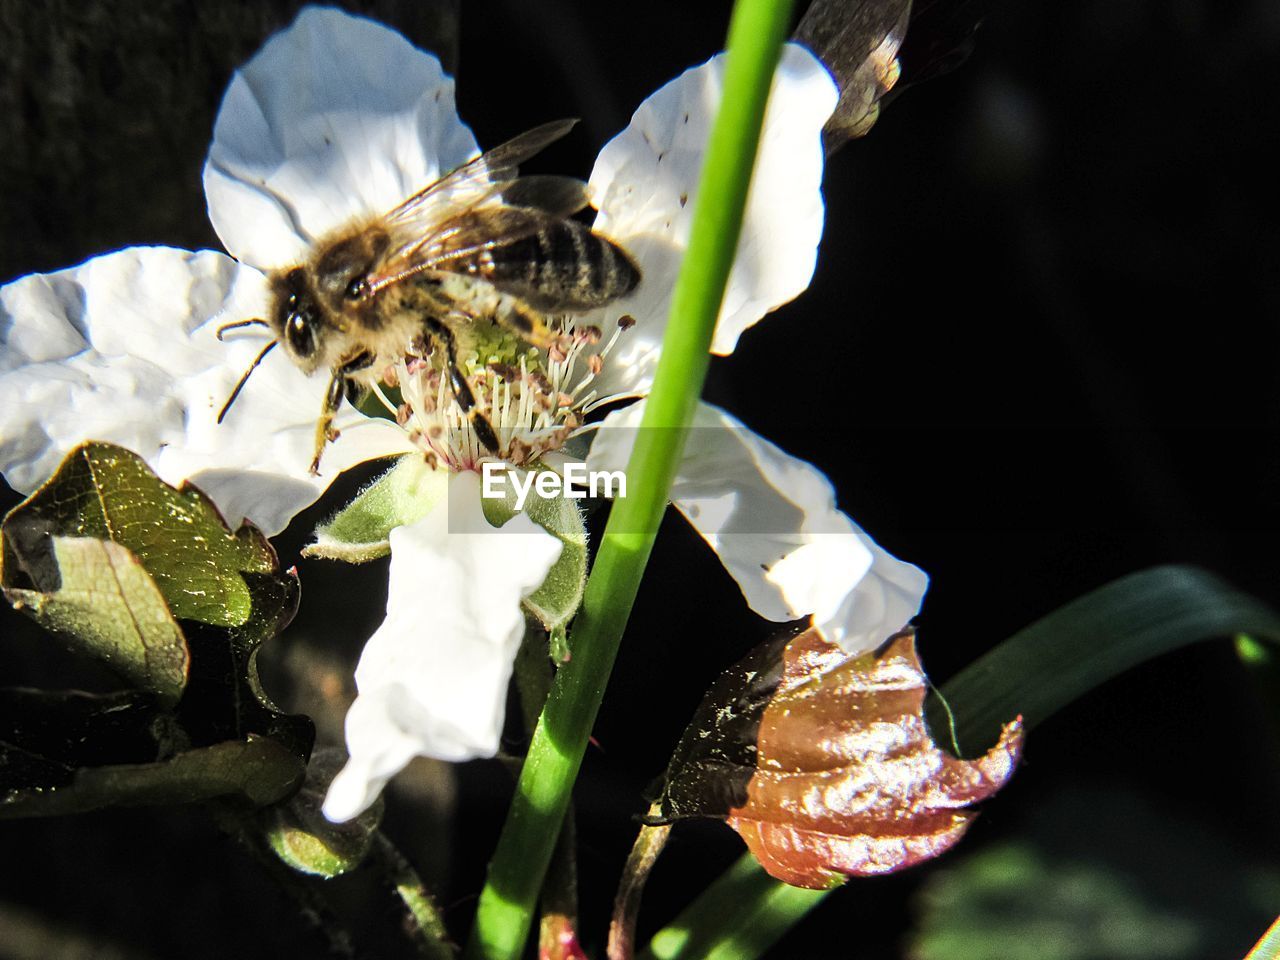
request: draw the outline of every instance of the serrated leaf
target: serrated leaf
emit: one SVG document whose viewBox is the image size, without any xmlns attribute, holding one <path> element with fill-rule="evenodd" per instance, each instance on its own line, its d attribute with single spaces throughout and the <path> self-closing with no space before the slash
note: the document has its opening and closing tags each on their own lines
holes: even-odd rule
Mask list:
<svg viewBox="0 0 1280 960">
<path fill-rule="evenodd" d="M 419 454 L 403 457 L 389 470 L 364 488 L 353 501 L 315 530 L 315 541 L 302 549 L 303 556 L 342 560 L 359 563 L 387 556 L 390 551 L 389 534 L 393 528 L 413 523 L 423 518 L 442 502 L 447 490 L 449 475 L 447 471 L 431 468 Z"/>
<path fill-rule="evenodd" d="M 0 716 L 0 818 L 59 815 L 121 805 L 193 802 L 231 796 L 258 807 L 290 795 L 303 779 L 314 731 L 309 718 L 281 713 L 261 688 L 254 661 L 260 644 L 281 631 L 295 613 L 299 594 L 295 577 L 252 573 L 246 580 L 254 600 L 251 616 L 239 627 L 230 629 L 187 623 L 192 659 L 189 684 L 174 714 L 150 703 L 144 694 L 129 692 L 104 697 L 25 691 L 0 691 L 0 704 L 12 707 Z"/>
<path fill-rule="evenodd" d="M 250 616 L 242 625 L 229 629 L 189 623 L 186 631 L 194 655 L 188 689 L 179 707 L 179 716 L 199 729 L 200 742 L 245 738 L 251 735 L 267 736 L 293 751 L 296 778 L 301 781 L 314 736 L 314 727 L 306 716 L 283 714 L 262 688 L 255 661 L 261 644 L 281 633 L 295 615 L 300 597 L 299 583 L 293 574 L 247 574 L 245 578 L 254 600 Z"/>
<path fill-rule="evenodd" d="M 657 820 L 667 821 L 689 815 L 724 816 L 770 875 L 796 886 L 822 890 L 842 882 L 848 876 L 888 873 L 939 855 L 960 839 L 975 814 L 965 808 L 990 796 L 1010 778 L 1020 755 L 1022 736 L 1019 722 L 1008 723 L 997 746 L 974 762 L 952 758 L 937 749 L 924 723 L 923 704 L 928 687 L 909 631 L 896 636 L 879 652 L 851 657 L 811 628 L 790 639 L 764 644 L 713 686 L 681 740 L 668 771 Z"/>
<path fill-rule="evenodd" d="M 555 631 L 567 625 L 581 605 L 587 571 L 587 533 L 581 511 L 573 499 L 560 495 L 542 498 L 531 484 L 523 509 L 529 519 L 560 540 L 563 546 L 559 557 L 548 573 L 542 585 L 523 601 L 523 606 L 549 631 Z M 482 503 L 486 518 L 495 525 L 503 525 L 516 514 L 516 496 L 513 483 L 502 484 L 506 499 L 484 498 Z"/>
<path fill-rule="evenodd" d="M 248 524 L 232 534 L 210 501 L 194 487 L 172 488 L 158 479 L 138 455 L 109 444 L 91 441 L 70 452 L 53 477 L 4 519 L 2 584 L 8 589 L 33 589 L 43 593 L 57 592 L 61 577 L 52 548 L 53 537 L 89 538 L 114 542 L 132 553 L 151 576 L 175 618 L 233 627 L 248 619 L 252 601 L 241 573 L 268 573 L 276 569 L 275 553 L 264 537 Z"/>
<path fill-rule="evenodd" d="M 302 762 L 291 748 L 278 740 L 251 734 L 241 739 L 191 747 L 191 739 L 207 733 L 196 728 L 186 729 L 151 695 L 134 691 L 99 695 L 73 691 L 8 690 L 0 690 L 0 818 L 64 815 L 111 806 L 194 802 L 220 797 L 237 797 L 256 806 L 274 802 L 289 793 L 300 779 Z"/>
<path fill-rule="evenodd" d="M 130 804 L 191 802 L 231 796 L 256 806 L 275 802 L 292 792 L 302 780 L 314 732 L 308 718 L 282 714 L 263 691 L 255 668 L 259 645 L 279 634 L 294 616 L 300 596 L 296 576 L 270 571 L 239 574 L 250 600 L 249 615 L 237 626 L 225 627 L 189 620 L 182 622 L 191 658 L 186 688 L 174 709 L 162 698 L 136 691 L 101 696 L 33 691 L 0 691 L 0 817 L 45 816 Z"/>
<path fill-rule="evenodd" d="M 186 641 L 156 584 L 129 550 L 112 541 L 81 537 L 50 536 L 48 545 L 57 582 L 47 592 L 44 584 L 32 577 L 33 589 L 4 587 L 4 595 L 16 608 L 29 614 L 46 629 L 68 638 L 106 662 L 134 687 L 154 692 L 170 704 L 177 701 L 185 686 L 190 657 Z"/>
</svg>

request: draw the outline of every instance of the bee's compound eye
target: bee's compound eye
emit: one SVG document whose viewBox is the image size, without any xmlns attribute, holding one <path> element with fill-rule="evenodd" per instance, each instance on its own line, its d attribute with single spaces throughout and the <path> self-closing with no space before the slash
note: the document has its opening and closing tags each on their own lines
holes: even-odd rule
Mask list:
<svg viewBox="0 0 1280 960">
<path fill-rule="evenodd" d="M 349 282 L 345 290 L 345 298 L 352 301 L 357 301 L 366 297 L 369 292 L 369 285 L 366 277 L 362 275 L 356 277 Z"/>
<path fill-rule="evenodd" d="M 290 349 L 298 358 L 309 358 L 315 351 L 316 347 L 313 326 L 313 317 L 310 311 L 304 309 L 291 311 L 287 316 L 284 332 Z"/>
</svg>

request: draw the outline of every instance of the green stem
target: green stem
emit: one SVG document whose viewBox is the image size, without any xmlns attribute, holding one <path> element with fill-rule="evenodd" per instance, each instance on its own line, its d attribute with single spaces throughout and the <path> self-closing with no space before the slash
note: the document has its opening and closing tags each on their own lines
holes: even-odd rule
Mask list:
<svg viewBox="0 0 1280 960">
<path fill-rule="evenodd" d="M 371 852 L 385 879 L 406 910 L 405 928 L 413 940 L 419 956 L 425 960 L 456 960 L 457 950 L 452 944 L 439 909 L 414 868 L 379 829 L 373 833 Z"/>
<path fill-rule="evenodd" d="M 614 504 L 572 633 L 572 658 L 558 672 L 531 746 L 478 906 L 475 924 L 465 955 L 470 960 L 513 960 L 522 953 L 539 891 L 629 614 L 658 529 L 706 374 L 711 340 L 736 248 L 768 94 L 792 6 L 790 0 L 736 0 L 729 30 L 722 102 L 711 132 L 696 201 L 688 250 L 673 293 L 671 313 L 654 382 L 627 471 L 629 495 Z"/>
<path fill-rule="evenodd" d="M 610 924 L 607 947 L 607 960 L 632 960 L 634 952 L 635 931 L 642 894 L 650 874 L 664 848 L 671 829 L 671 824 L 653 825 L 641 825 L 636 841 L 624 867 L 615 899 L 613 915 Z M 656 816 L 660 811 L 656 802 L 649 808 L 649 816 Z"/>
<path fill-rule="evenodd" d="M 647 949 L 639 955 L 639 960 L 748 960 L 761 955 L 831 891 L 808 890 L 783 884 L 767 876 L 748 852 L 703 892 L 699 899 L 652 939 Z"/>
</svg>

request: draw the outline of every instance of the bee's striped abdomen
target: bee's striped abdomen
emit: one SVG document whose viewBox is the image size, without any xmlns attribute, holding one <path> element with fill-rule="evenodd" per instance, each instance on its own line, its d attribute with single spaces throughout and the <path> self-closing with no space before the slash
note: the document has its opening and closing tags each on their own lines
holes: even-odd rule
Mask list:
<svg viewBox="0 0 1280 960">
<path fill-rule="evenodd" d="M 499 289 L 519 296 L 536 308 L 547 310 L 579 310 L 597 307 L 627 294 L 636 286 L 640 277 L 638 269 L 621 248 L 574 220 L 548 220 L 535 233 L 492 248 L 481 275 Z"/>
</svg>

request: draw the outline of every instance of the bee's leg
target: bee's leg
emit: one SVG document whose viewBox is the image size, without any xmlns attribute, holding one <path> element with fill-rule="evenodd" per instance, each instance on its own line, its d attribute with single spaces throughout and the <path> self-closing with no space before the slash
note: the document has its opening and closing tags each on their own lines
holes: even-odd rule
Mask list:
<svg viewBox="0 0 1280 960">
<path fill-rule="evenodd" d="M 316 425 L 315 444 L 315 454 L 309 470 L 313 476 L 318 474 L 320 461 L 326 444 L 337 439 L 339 434 L 332 426 L 334 418 L 343 398 L 352 388 L 351 375 L 371 366 L 376 356 L 372 353 L 365 351 L 340 362 L 333 370 L 330 382 L 326 391 L 321 413 Z"/>
<path fill-rule="evenodd" d="M 343 398 L 345 387 L 345 378 L 335 369 L 328 386 L 320 416 L 316 423 L 314 457 L 308 472 L 313 476 L 318 475 L 321 458 L 326 444 L 337 437 L 332 427 L 332 423 Z"/>
<path fill-rule="evenodd" d="M 426 330 L 446 348 L 446 368 L 451 390 L 459 407 L 467 417 L 481 444 L 496 456 L 501 456 L 500 445 L 492 425 L 485 414 L 477 406 L 474 394 L 457 363 L 456 339 L 448 326 L 430 317 L 426 322 Z"/>
<path fill-rule="evenodd" d="M 370 387 L 353 379 L 346 379 L 344 386 L 344 394 L 347 401 L 351 406 L 358 408 L 368 396 L 371 392 Z"/>
<path fill-rule="evenodd" d="M 517 297 L 503 293 L 499 299 L 492 317 L 496 322 L 515 333 L 523 340 L 540 349 L 567 351 L 571 344 L 567 342 L 568 338 L 552 330 L 547 324 L 543 315 Z"/>
</svg>

